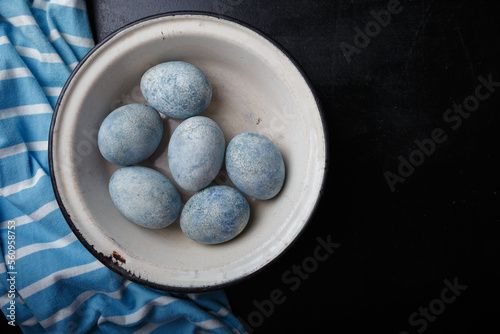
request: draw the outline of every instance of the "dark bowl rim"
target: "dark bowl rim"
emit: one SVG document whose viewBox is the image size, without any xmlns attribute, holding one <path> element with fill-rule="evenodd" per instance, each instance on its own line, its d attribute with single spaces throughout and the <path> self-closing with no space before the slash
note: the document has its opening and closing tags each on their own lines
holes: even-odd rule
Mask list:
<svg viewBox="0 0 500 334">
<path fill-rule="evenodd" d="M 285 48 L 264 32 L 251 25 L 233 17 L 205 11 L 177 11 L 161 13 L 144 17 L 127 24 L 112 32 L 92 48 L 76 66 L 63 87 L 55 106 L 50 127 L 48 149 L 50 177 L 57 202 L 66 221 L 73 232 L 79 240 L 92 255 L 112 271 L 131 281 L 150 288 L 166 292 L 187 293 L 195 293 L 213 291 L 230 287 L 253 277 L 257 275 L 281 258 L 296 242 L 303 233 L 317 209 L 323 194 L 329 166 L 329 145 L 327 124 L 321 104 L 316 92 L 309 78 L 301 66 Z M 292 63 L 302 76 L 314 98 L 321 119 L 325 143 L 325 168 L 320 191 L 308 218 L 297 235 L 284 250 L 263 266 L 255 271 L 227 282 L 208 286 L 184 287 L 154 283 L 133 274 L 121 267 L 118 261 L 111 256 L 107 256 L 99 252 L 91 245 L 87 241 L 74 224 L 64 205 L 59 192 L 54 170 L 53 151 L 53 135 L 59 109 L 65 94 L 75 75 L 87 60 L 101 47 L 120 33 L 132 27 L 145 22 L 165 17 L 182 16 L 208 16 L 238 24 L 256 33 L 267 40 L 283 53 Z"/>
</svg>

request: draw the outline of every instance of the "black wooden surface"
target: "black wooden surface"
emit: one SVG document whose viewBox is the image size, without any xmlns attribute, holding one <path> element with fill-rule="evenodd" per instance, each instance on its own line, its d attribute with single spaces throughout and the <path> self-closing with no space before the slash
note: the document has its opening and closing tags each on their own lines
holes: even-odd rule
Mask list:
<svg viewBox="0 0 500 334">
<path fill-rule="evenodd" d="M 328 126 L 330 145 L 329 172 L 323 198 L 315 215 L 293 248 L 259 275 L 226 290 L 235 314 L 242 319 L 253 333 L 485 333 L 499 328 L 500 301 L 497 285 L 499 279 L 500 163 L 500 70 L 499 3 L 495 2 L 464 0 L 449 1 L 395 0 L 372 1 L 282 0 L 222 0 L 208 1 L 88 0 L 87 5 L 97 42 L 116 29 L 132 21 L 157 13 L 182 10 L 199 10 L 228 15 L 252 25 L 275 39 L 297 60 L 309 77 L 320 99 Z M 332 254 L 319 247 L 330 242 Z"/>
</svg>

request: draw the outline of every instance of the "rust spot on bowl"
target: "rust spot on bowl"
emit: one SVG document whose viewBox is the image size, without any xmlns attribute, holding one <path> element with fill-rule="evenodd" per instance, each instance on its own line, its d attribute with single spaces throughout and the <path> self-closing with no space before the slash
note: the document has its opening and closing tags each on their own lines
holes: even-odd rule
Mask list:
<svg viewBox="0 0 500 334">
<path fill-rule="evenodd" d="M 115 251 L 113 251 L 112 256 L 113 259 L 122 263 L 126 263 L 126 260 L 119 254 Z"/>
</svg>

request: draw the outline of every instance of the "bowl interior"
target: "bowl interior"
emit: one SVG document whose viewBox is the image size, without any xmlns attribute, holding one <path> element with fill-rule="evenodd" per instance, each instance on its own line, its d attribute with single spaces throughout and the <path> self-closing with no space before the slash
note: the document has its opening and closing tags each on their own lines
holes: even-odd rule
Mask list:
<svg viewBox="0 0 500 334">
<path fill-rule="evenodd" d="M 106 265 L 135 281 L 158 288 L 182 291 L 206 290 L 239 280 L 259 270 L 275 258 L 292 243 L 309 218 L 321 191 L 325 166 L 325 137 L 320 112 L 313 93 L 294 63 L 275 45 L 251 29 L 234 22 L 206 15 L 185 14 L 155 17 L 132 25 L 118 32 L 95 49 L 76 70 L 65 88 L 55 115 L 51 135 L 53 180 L 60 204 L 70 225 L 89 250 Z M 154 65 L 171 60 L 181 60 L 194 64 L 206 73 L 213 87 L 213 98 L 208 108 L 201 115 L 209 117 L 218 123 L 225 136 L 226 144 L 238 133 L 252 131 L 266 135 L 277 145 L 285 160 L 286 178 L 284 188 L 273 200 L 261 201 L 247 197 L 251 207 L 251 218 L 243 233 L 231 241 L 218 245 L 200 245 L 183 235 L 178 221 L 161 231 L 142 228 L 125 219 L 113 205 L 108 192 L 108 182 L 113 172 L 120 167 L 107 162 L 97 148 L 97 132 L 104 118 L 117 107 L 133 102 L 146 103 L 138 86 L 143 73 Z M 167 162 L 167 146 L 171 134 L 181 122 L 164 116 L 164 135 L 160 145 L 152 157 L 140 164 L 162 172 L 173 181 Z M 232 185 L 223 168 L 213 184 Z M 194 194 L 178 188 L 184 203 Z"/>
</svg>

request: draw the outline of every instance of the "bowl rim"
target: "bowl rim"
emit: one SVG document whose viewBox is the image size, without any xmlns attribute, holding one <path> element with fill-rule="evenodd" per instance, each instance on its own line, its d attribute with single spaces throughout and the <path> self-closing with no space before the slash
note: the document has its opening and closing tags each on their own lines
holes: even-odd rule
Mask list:
<svg viewBox="0 0 500 334">
<path fill-rule="evenodd" d="M 62 214 L 70 228 L 77 238 L 93 256 L 112 271 L 131 281 L 150 288 L 166 292 L 189 293 L 198 293 L 218 290 L 236 285 L 259 274 L 281 258 L 297 241 L 303 234 L 316 212 L 324 193 L 329 167 L 329 148 L 328 130 L 324 112 L 317 94 L 309 78 L 302 67 L 294 57 L 280 44 L 266 33 L 250 24 L 229 16 L 206 11 L 184 10 L 178 11 L 166 12 L 143 17 L 120 27 L 108 35 L 91 49 L 82 59 L 73 70 L 64 85 L 59 96 L 54 109 L 49 131 L 48 151 L 49 169 L 51 182 L 57 202 Z M 53 137 L 60 107 L 66 91 L 71 84 L 74 77 L 87 60 L 101 47 L 120 33 L 139 24 L 152 20 L 176 16 L 205 16 L 235 23 L 256 33 L 273 45 L 284 54 L 298 71 L 308 87 L 314 99 L 320 118 L 323 130 L 325 153 L 325 165 L 320 189 L 306 222 L 293 240 L 278 254 L 266 264 L 254 271 L 230 281 L 217 284 L 194 287 L 183 287 L 171 285 L 158 284 L 138 277 L 119 265 L 112 256 L 107 256 L 97 251 L 85 238 L 73 222 L 64 205 L 59 190 L 54 169 L 53 144 Z"/>
</svg>

